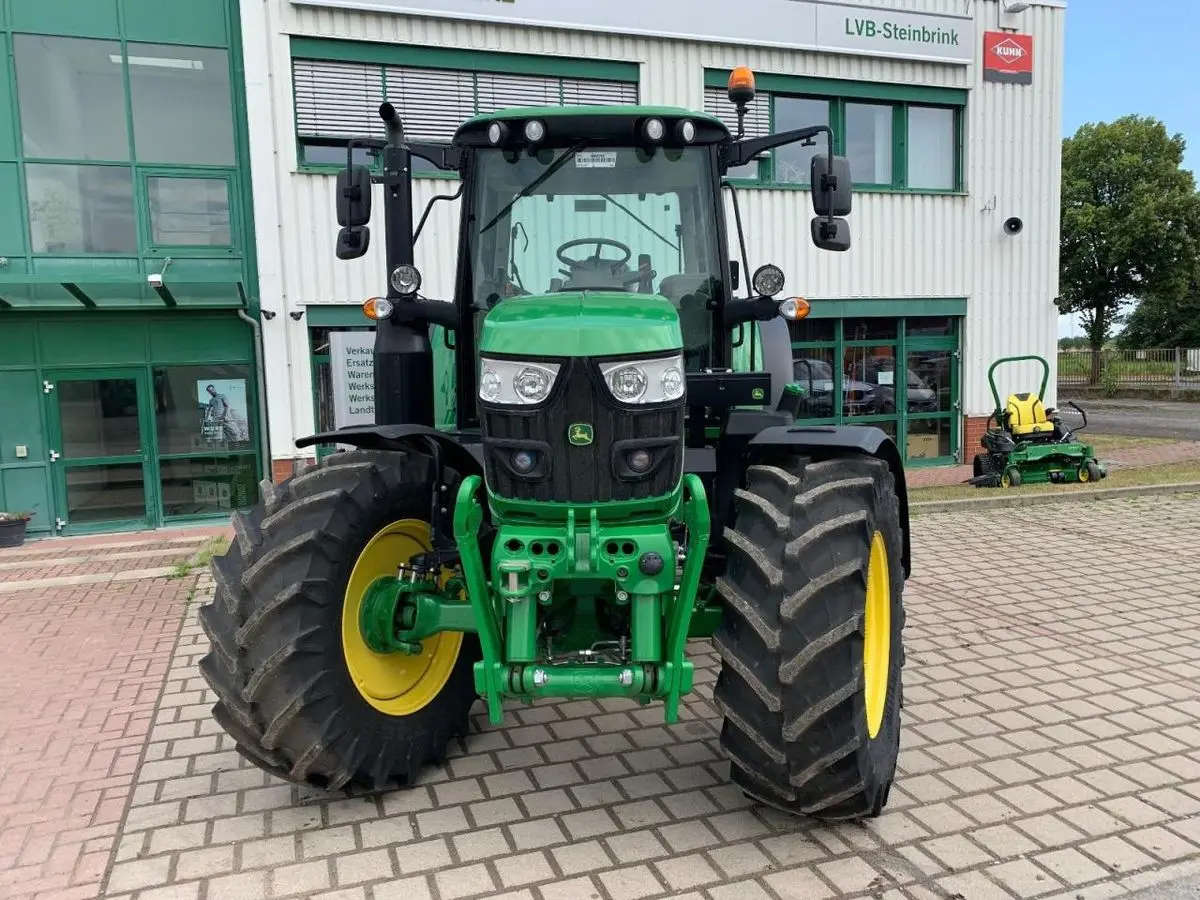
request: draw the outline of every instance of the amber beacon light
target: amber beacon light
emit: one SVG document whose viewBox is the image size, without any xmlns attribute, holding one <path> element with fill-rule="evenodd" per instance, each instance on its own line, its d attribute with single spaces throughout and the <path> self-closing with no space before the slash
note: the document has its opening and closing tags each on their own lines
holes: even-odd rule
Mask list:
<svg viewBox="0 0 1200 900">
<path fill-rule="evenodd" d="M 731 103 L 740 106 L 752 102 L 756 93 L 754 73 L 748 66 L 737 66 L 731 72 L 727 83 L 728 96 Z"/>
</svg>

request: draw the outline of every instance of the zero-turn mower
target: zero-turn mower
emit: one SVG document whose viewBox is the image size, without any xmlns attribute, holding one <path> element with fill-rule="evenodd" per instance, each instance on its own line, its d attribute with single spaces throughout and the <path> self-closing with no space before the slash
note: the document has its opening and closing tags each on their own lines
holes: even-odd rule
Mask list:
<svg viewBox="0 0 1200 900">
<path fill-rule="evenodd" d="M 1002 357 L 991 365 L 987 374 L 996 407 L 988 418 L 988 429 L 980 440 L 985 452 L 974 455 L 973 476 L 966 482 L 977 487 L 1018 487 L 1023 484 L 1050 483 L 1086 483 L 1098 481 L 1107 476 L 1107 469 L 1096 457 L 1093 446 L 1077 440 L 1076 434 L 1088 426 L 1086 413 L 1071 400 L 1067 404 L 1083 417 L 1082 425 L 1073 429 L 1065 425 L 1058 410 L 1044 407 L 1044 399 L 1050 372 L 1049 363 L 1041 356 Z M 1028 392 L 1010 394 L 1002 407 L 994 371 L 1005 362 L 1036 361 L 1044 368 L 1040 390 L 1036 395 Z"/>
</svg>

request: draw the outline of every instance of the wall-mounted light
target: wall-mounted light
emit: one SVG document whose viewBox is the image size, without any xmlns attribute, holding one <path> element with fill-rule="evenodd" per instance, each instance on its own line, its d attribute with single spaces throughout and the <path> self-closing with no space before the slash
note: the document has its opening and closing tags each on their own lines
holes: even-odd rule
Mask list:
<svg viewBox="0 0 1200 900">
<path fill-rule="evenodd" d="M 1028 9 L 1031 5 L 1030 0 L 1001 0 L 1002 8 L 1004 12 L 1014 14 L 1022 12 Z"/>
</svg>

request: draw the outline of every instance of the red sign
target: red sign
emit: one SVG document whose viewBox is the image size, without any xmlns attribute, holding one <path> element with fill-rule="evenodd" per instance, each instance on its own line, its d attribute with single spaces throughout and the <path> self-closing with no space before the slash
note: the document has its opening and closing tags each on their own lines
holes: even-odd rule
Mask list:
<svg viewBox="0 0 1200 900">
<path fill-rule="evenodd" d="M 983 71 L 984 81 L 1017 84 L 1032 84 L 1033 76 L 1033 35 L 987 31 L 984 36 Z"/>
</svg>

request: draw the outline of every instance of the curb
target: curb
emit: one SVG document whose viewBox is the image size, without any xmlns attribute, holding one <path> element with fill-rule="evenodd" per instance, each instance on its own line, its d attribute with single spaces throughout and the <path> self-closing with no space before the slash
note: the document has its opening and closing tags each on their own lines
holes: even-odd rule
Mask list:
<svg viewBox="0 0 1200 900">
<path fill-rule="evenodd" d="M 963 511 L 977 508 L 1014 507 L 1051 503 L 1067 503 L 1090 502 L 1140 496 L 1164 495 L 1193 492 L 1200 493 L 1200 481 L 1111 488 L 1101 488 L 1091 491 L 1076 491 L 1068 493 L 1051 493 L 1021 494 L 1014 492 L 1000 496 L 975 499 L 918 502 L 910 504 L 910 513 L 921 513 Z"/>
</svg>

